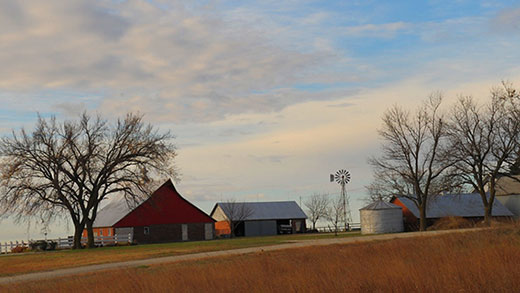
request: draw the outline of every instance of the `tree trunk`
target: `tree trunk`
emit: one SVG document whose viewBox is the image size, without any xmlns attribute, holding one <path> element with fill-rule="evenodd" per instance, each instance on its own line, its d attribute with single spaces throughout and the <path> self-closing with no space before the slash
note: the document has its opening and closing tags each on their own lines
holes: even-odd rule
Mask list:
<svg viewBox="0 0 520 293">
<path fill-rule="evenodd" d="M 87 247 L 90 248 L 94 248 L 95 246 L 94 236 L 93 231 L 93 221 L 87 219 L 86 223 L 87 231 L 87 236 L 88 238 L 87 243 Z"/>
<path fill-rule="evenodd" d="M 313 231 L 315 231 L 315 226 L 316 222 L 314 222 L 316 221 L 312 222 L 313 226 Z"/>
<path fill-rule="evenodd" d="M 492 206 L 492 205 L 488 203 L 484 208 L 485 213 L 484 216 L 484 221 L 485 225 L 489 226 L 491 222 Z"/>
<path fill-rule="evenodd" d="M 81 240 L 84 228 L 84 226 L 78 223 L 76 224 L 75 222 L 75 228 L 73 241 L 73 245 L 72 249 L 79 249 L 82 247 L 81 244 Z"/>
<path fill-rule="evenodd" d="M 234 238 L 235 237 L 234 233 L 235 235 L 235 223 L 233 221 L 229 221 L 230 231 L 230 238 Z"/>
<path fill-rule="evenodd" d="M 420 215 L 420 231 L 426 231 L 427 226 L 426 219 L 426 201 L 425 201 L 420 205 L 419 209 Z"/>
</svg>

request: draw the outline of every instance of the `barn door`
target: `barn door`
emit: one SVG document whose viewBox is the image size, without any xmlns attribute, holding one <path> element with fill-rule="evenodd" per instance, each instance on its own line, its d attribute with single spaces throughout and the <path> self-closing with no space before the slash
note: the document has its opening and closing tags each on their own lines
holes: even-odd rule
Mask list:
<svg viewBox="0 0 520 293">
<path fill-rule="evenodd" d="M 204 224 L 205 234 L 205 240 L 208 240 L 213 239 L 213 223 L 206 223 Z"/>
<path fill-rule="evenodd" d="M 181 225 L 182 229 L 182 239 L 183 241 L 187 241 L 188 239 L 188 226 L 187 224 L 183 224 Z"/>
</svg>

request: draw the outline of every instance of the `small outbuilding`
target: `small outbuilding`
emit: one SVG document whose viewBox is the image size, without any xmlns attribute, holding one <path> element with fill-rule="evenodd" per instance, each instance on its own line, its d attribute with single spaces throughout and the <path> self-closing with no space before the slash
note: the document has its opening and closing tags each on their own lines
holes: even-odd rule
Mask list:
<svg viewBox="0 0 520 293">
<path fill-rule="evenodd" d="M 239 216 L 240 220 L 235 231 L 235 236 L 258 236 L 275 235 L 285 233 L 302 233 L 306 231 L 306 215 L 296 202 L 292 201 L 279 201 L 275 202 L 222 202 L 215 205 L 211 213 L 211 217 L 217 221 L 215 225 L 217 227 L 216 231 L 217 235 L 225 235 L 226 232 L 230 233 L 229 225 L 227 221 L 231 218 L 237 218 L 237 213 L 242 213 L 243 215 Z"/>
<path fill-rule="evenodd" d="M 125 200 L 113 201 L 99 211 L 94 224 L 94 236 L 108 236 L 119 235 L 123 236 L 130 235 L 131 238 L 138 243 L 153 243 L 194 240 L 206 240 L 214 238 L 214 220 L 204 212 L 188 201 L 180 195 L 174 186 L 172 181 L 169 180 L 160 187 L 147 199 L 140 204 L 134 207 L 129 206 Z M 86 238 L 86 230 L 82 235 Z"/>
<path fill-rule="evenodd" d="M 368 205 L 360 209 L 361 234 L 375 234 L 388 233 L 401 232 L 404 230 L 402 208 L 397 205 L 379 200 Z"/>
</svg>

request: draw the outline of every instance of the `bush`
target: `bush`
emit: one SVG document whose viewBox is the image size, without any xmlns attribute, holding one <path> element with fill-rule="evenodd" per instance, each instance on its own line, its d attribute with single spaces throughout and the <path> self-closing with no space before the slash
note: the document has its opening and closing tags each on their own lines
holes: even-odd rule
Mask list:
<svg viewBox="0 0 520 293">
<path fill-rule="evenodd" d="M 463 217 L 450 216 L 448 217 L 444 217 L 436 221 L 433 225 L 428 228 L 428 230 L 445 230 L 456 229 L 469 228 L 474 227 L 474 223 L 471 221 L 463 218 Z"/>
<path fill-rule="evenodd" d="M 23 246 L 19 246 L 19 245 L 11 249 L 11 252 L 14 253 L 21 253 L 26 252 L 28 248 Z"/>
<path fill-rule="evenodd" d="M 38 240 L 38 241 L 33 242 L 29 243 L 30 249 L 36 251 L 40 251 L 55 250 L 57 246 L 57 243 L 53 241 Z"/>
</svg>

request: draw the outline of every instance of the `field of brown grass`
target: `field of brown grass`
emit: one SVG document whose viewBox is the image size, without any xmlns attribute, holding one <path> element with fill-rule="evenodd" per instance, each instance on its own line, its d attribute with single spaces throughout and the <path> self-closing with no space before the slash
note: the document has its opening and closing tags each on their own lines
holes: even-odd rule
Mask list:
<svg viewBox="0 0 520 293">
<path fill-rule="evenodd" d="M 204 241 L 183 242 L 130 246 L 98 248 L 94 249 L 51 251 L 48 252 L 5 255 L 0 256 L 0 277 L 4 276 L 43 271 L 80 266 L 125 261 L 152 258 L 212 251 L 227 250 L 241 248 L 279 244 L 294 240 L 320 239 L 327 238 L 334 238 L 333 233 L 321 233 L 319 234 L 301 234 L 285 235 L 262 237 L 253 237 Z M 341 233 L 338 237 L 347 237 L 360 236 L 357 232 Z"/>
<path fill-rule="evenodd" d="M 102 272 L 59 279 L 0 287 L 0 292 L 67 292 L 71 291 L 110 292 L 203 292 L 207 291 L 226 292 L 376 292 L 384 291 L 399 292 L 520 292 L 520 226 L 473 232 L 448 234 L 432 237 L 421 237 L 342 245 L 312 247 L 237 256 Z"/>
</svg>

